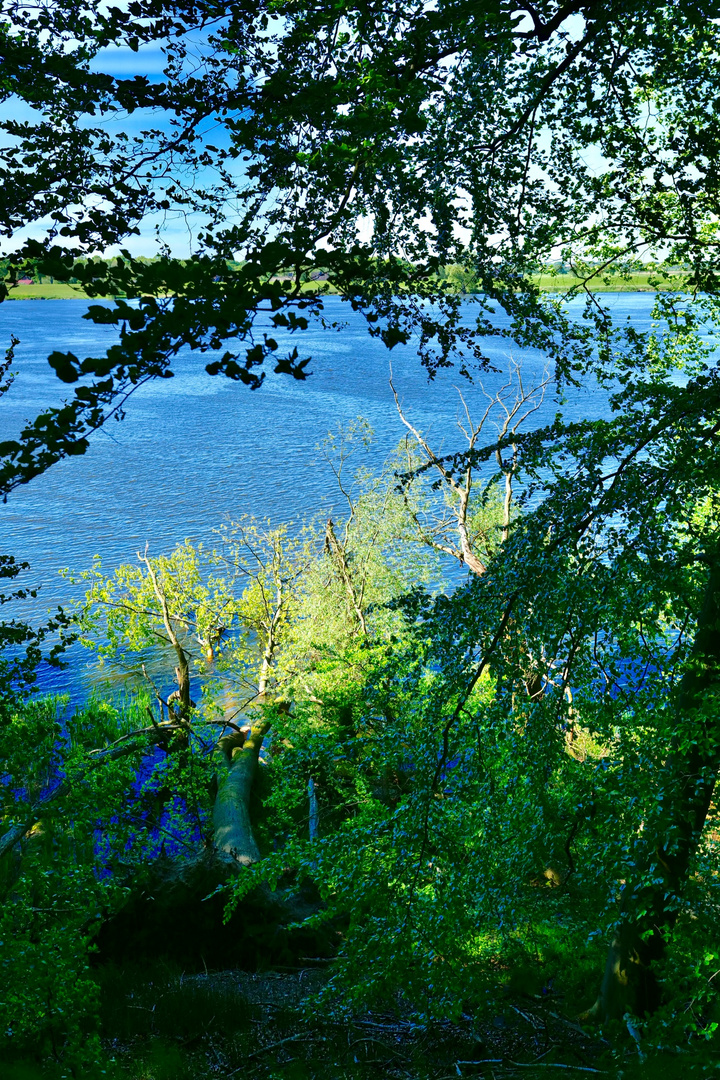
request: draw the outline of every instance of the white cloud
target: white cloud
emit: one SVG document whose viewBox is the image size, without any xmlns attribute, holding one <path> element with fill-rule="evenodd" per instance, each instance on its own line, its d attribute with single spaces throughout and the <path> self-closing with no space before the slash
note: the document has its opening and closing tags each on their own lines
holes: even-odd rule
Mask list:
<svg viewBox="0 0 720 1080">
<path fill-rule="evenodd" d="M 161 46 L 156 43 L 150 43 L 139 47 L 137 53 L 126 47 L 107 47 L 100 50 L 90 63 L 91 70 L 108 74 L 118 78 L 130 78 L 139 75 L 152 79 L 162 76 L 165 68 L 166 59 Z"/>
</svg>

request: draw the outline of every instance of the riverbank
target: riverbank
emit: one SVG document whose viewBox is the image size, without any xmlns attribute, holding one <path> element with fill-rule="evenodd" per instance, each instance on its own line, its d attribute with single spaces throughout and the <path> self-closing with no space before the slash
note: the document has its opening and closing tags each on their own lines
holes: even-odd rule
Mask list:
<svg viewBox="0 0 720 1080">
<path fill-rule="evenodd" d="M 8 300 L 88 299 L 87 293 L 78 285 L 59 283 L 35 283 L 14 286 L 9 291 Z M 615 278 L 608 282 L 601 279 L 592 285 L 592 291 L 599 293 L 657 292 L 656 286 L 649 284 L 653 275 L 646 273 L 634 273 L 626 280 Z M 582 280 L 574 275 L 557 273 L 537 276 L 535 281 L 543 292 L 554 293 L 564 293 L 580 285 Z M 661 286 L 665 289 L 672 287 L 672 278 Z M 335 291 L 331 285 L 328 290 L 332 295 Z M 307 288 L 312 289 L 312 285 L 308 284 Z"/>
<path fill-rule="evenodd" d="M 630 275 L 627 279 L 613 277 L 607 280 L 602 277 L 588 285 L 593 293 L 618 293 L 655 292 L 659 291 L 657 286 L 650 283 L 657 280 L 658 275 L 647 272 L 639 272 Z M 543 292 L 563 293 L 582 285 L 583 279 L 571 274 L 556 273 L 536 276 L 534 280 Z M 664 279 L 660 286 L 660 290 L 666 290 L 676 288 L 681 276 L 679 272 L 671 273 L 668 279 Z"/>
<path fill-rule="evenodd" d="M 87 293 L 79 286 L 62 283 L 44 284 L 22 284 L 9 288 L 7 300 L 35 300 L 58 299 L 87 299 Z"/>
</svg>

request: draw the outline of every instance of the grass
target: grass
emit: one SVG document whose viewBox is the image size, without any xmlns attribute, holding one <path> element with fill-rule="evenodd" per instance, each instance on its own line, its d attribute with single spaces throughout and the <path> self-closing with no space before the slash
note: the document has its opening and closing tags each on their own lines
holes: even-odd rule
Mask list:
<svg viewBox="0 0 720 1080">
<path fill-rule="evenodd" d="M 65 284 L 66 283 L 42 284 L 35 283 L 28 285 L 19 285 L 10 288 L 7 299 L 12 300 L 80 299 L 86 299 L 87 295 L 80 286 Z"/>
<path fill-rule="evenodd" d="M 80 286 L 61 283 L 36 283 L 28 285 L 19 285 L 10 289 L 8 299 L 13 300 L 87 299 L 87 295 Z M 649 285 L 650 274 L 646 272 L 633 273 L 627 280 L 618 277 L 606 282 L 601 278 L 591 284 L 592 292 L 654 292 L 656 287 Z M 542 291 L 553 292 L 565 292 L 579 284 L 581 279 L 569 274 L 548 275 L 540 275 L 536 280 Z M 308 283 L 302 287 L 304 292 L 311 292 L 324 283 Z M 337 292 L 331 285 L 327 291 L 331 293 Z"/>
<path fill-rule="evenodd" d="M 650 279 L 657 276 L 647 272 L 632 273 L 627 279 L 618 276 L 604 280 L 602 276 L 589 283 L 589 288 L 594 292 L 656 292 L 656 286 L 650 284 Z M 541 290 L 551 292 L 565 292 L 581 283 L 582 279 L 571 274 L 540 275 L 535 279 Z M 671 287 L 673 277 L 679 277 L 679 274 L 670 274 L 670 280 L 664 279 L 661 288 Z"/>
</svg>

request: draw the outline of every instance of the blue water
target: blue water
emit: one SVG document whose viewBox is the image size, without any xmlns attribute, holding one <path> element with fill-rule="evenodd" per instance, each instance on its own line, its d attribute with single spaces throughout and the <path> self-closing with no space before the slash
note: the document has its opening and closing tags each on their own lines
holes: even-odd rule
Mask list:
<svg viewBox="0 0 720 1080">
<path fill-rule="evenodd" d="M 372 425 L 376 437 L 369 450 L 359 455 L 356 464 L 379 468 L 404 435 L 388 384 L 390 356 L 398 391 L 409 419 L 430 438 L 435 451 L 462 450 L 464 443 L 456 424 L 461 414 L 459 387 L 475 417 L 487 403 L 480 383 L 470 384 L 455 371 L 443 371 L 430 383 L 411 346 L 389 351 L 366 333 L 366 324 L 335 297 L 327 299 L 328 316 L 346 320 L 340 332 L 313 327 L 297 341 L 301 357 L 312 354 L 312 377 L 303 382 L 271 374 L 258 392 L 203 371 L 209 356 L 183 352 L 173 367 L 177 377 L 140 388 L 128 403 L 126 419 L 96 434 L 86 455 L 61 462 L 12 495 L 0 509 L 0 549 L 32 564 L 25 583 L 42 587 L 30 613 L 36 619 L 73 597 L 73 589 L 57 573 L 62 567 L 84 570 L 98 553 L 106 570 L 133 559 L 148 542 L 151 555 L 169 551 L 182 539 L 210 539 L 212 528 L 247 513 L 276 523 L 301 520 L 340 505 L 333 479 L 317 448 L 328 432 L 362 414 Z M 82 319 L 87 304 L 82 301 L 17 301 L 0 304 L 0 349 L 6 348 L 11 332 L 21 340 L 16 352 L 17 379 L 0 404 L 0 438 L 11 437 L 44 407 L 60 402 L 70 389 L 59 382 L 45 359 L 52 350 L 70 350 L 79 355 L 101 355 L 114 339 L 114 328 L 96 326 Z M 545 364 L 540 354 L 512 348 L 507 339 L 487 343 L 487 350 L 503 374 L 483 373 L 482 384 L 492 393 L 506 380 L 510 353 L 522 362 L 526 385 L 541 379 Z M 638 330 L 649 327 L 653 295 L 624 293 L 605 297 L 619 321 L 629 317 Z M 589 386 L 571 395 L 562 410 L 567 419 L 605 414 L 606 395 Z M 46 688 L 74 690 L 90 676 L 74 671 L 42 676 Z M 539 427 L 556 414 L 559 404 L 550 393 L 532 423 Z"/>
</svg>

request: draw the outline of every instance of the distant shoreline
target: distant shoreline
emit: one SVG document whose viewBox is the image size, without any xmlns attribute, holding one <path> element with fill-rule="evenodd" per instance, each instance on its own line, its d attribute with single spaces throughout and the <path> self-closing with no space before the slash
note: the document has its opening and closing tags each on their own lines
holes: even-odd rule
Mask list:
<svg viewBox="0 0 720 1080">
<path fill-rule="evenodd" d="M 59 284 L 38 284 L 17 286 L 9 290 L 6 300 L 10 301 L 29 300 L 63 300 L 72 299 L 83 300 L 94 299 L 98 301 L 125 298 L 122 296 L 90 297 L 77 285 Z M 622 293 L 655 292 L 672 287 L 668 281 L 659 290 L 648 283 L 649 274 L 633 274 L 628 281 L 619 280 L 608 284 L 602 283 L 595 286 L 591 291 L 597 293 Z M 542 292 L 553 293 L 565 293 L 580 283 L 580 279 L 567 275 L 543 275 L 536 281 Z M 463 295 L 477 295 L 473 291 Z"/>
<path fill-rule="evenodd" d="M 54 284 L 47 284 L 19 285 L 8 290 L 7 301 L 30 300 L 78 299 L 83 300 L 89 299 L 88 294 L 78 286 L 62 283 Z"/>
</svg>

